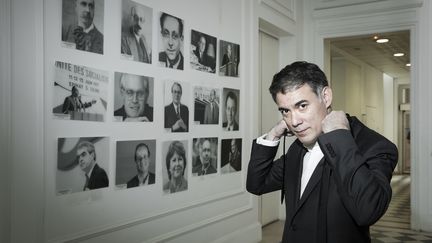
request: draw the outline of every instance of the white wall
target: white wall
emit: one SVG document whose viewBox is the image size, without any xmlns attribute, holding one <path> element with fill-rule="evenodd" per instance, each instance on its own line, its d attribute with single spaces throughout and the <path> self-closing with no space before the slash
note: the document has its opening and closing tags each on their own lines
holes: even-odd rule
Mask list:
<svg viewBox="0 0 432 243">
<path fill-rule="evenodd" d="M 396 144 L 397 144 L 397 132 L 395 135 L 394 130 L 394 129 L 396 122 L 395 118 L 394 91 L 394 79 L 390 76 L 384 73 L 383 76 L 383 93 L 384 91 L 383 99 L 384 103 L 383 104 L 383 125 L 384 123 L 383 131 L 383 135 L 391 141 Z"/>
<path fill-rule="evenodd" d="M 114 71 L 130 72 L 155 77 L 155 93 L 163 90 L 163 79 L 173 79 L 183 81 L 192 85 L 214 85 L 218 88 L 226 87 L 240 89 L 240 131 L 233 133 L 216 133 L 219 138 L 243 137 L 243 168 L 246 168 L 251 141 L 257 135 L 256 112 L 256 96 L 247 94 L 257 93 L 257 48 L 258 19 L 268 15 L 267 21 L 281 29 L 289 30 L 280 48 L 284 52 L 291 52 L 281 57 L 281 66 L 297 57 L 296 39 L 291 37 L 296 34 L 296 1 L 266 1 L 266 5 L 259 1 L 209 1 L 190 0 L 179 3 L 173 0 L 165 1 L 143 0 L 137 1 L 154 9 L 154 23 L 153 54 L 157 46 L 157 13 L 161 10 L 185 19 L 185 71 L 181 72 L 159 68 L 153 57 L 154 65 L 143 65 L 119 60 L 119 17 L 120 1 L 106 1 L 104 31 L 105 41 L 104 56 L 85 53 L 61 47 L 59 43 L 61 22 L 61 1 L 51 0 L 39 0 L 35 2 L 2 0 L 2 34 L 11 29 L 10 44 L 2 38 L 1 52 L 10 50 L 13 56 L 2 55 L 2 88 L 1 124 L 2 148 L 7 160 L 1 167 L 2 179 L 0 212 L 1 242 L 60 242 L 69 240 L 83 242 L 204 242 L 258 242 L 261 238 L 261 228 L 258 222 L 257 198 L 244 191 L 246 169 L 239 173 L 223 176 L 219 174 L 205 178 L 190 179 L 190 191 L 167 196 L 161 195 L 161 183 L 139 190 L 116 190 L 113 184 L 106 189 L 60 196 L 55 194 L 56 142 L 58 137 L 83 136 L 109 136 L 109 151 L 110 181 L 114 182 L 114 149 L 116 140 L 143 138 L 135 130 L 145 130 L 150 139 L 156 137 L 159 155 L 161 141 L 176 138 L 176 135 L 161 133 L 147 124 L 131 124 L 131 130 L 123 129 L 118 123 L 114 124 L 108 115 L 104 123 L 60 121 L 52 118 L 52 86 L 54 74 L 54 62 L 59 60 L 109 71 L 110 83 L 113 83 Z M 202 73 L 188 69 L 190 32 L 192 28 L 241 45 L 240 78 L 220 77 L 216 74 Z M 189 140 L 193 138 L 214 134 L 219 128 L 207 129 L 197 127 L 181 138 Z M 114 110 L 110 104 L 114 88 L 109 85 L 107 115 Z M 275 17 L 281 3 L 284 8 L 285 18 Z M 155 107 L 163 107 L 162 97 L 155 97 Z M 162 118 L 161 112 L 155 111 L 155 119 Z M 8 21 L 3 22 L 3 16 L 11 17 L 10 26 Z M 291 19 L 289 25 L 282 20 L 287 17 Z M 191 11 L 195 9 L 207 9 L 211 11 Z M 12 11 L 9 15 L 7 10 L 10 3 Z M 266 14 L 261 13 L 265 6 Z M 156 129 L 162 125 L 155 124 Z"/>
</svg>

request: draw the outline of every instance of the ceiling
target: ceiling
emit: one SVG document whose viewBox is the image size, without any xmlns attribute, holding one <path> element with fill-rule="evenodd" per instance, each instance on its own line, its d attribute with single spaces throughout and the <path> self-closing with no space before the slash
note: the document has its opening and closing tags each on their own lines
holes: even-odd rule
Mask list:
<svg viewBox="0 0 432 243">
<path fill-rule="evenodd" d="M 331 47 L 331 54 L 332 58 L 340 58 L 349 55 L 353 56 L 387 74 L 395 78 L 402 77 L 409 77 L 410 68 L 405 65 L 410 62 L 410 32 L 407 30 L 403 31 L 382 33 L 376 33 L 368 35 L 346 37 L 334 38 L 329 39 Z M 389 42 L 380 44 L 375 41 L 374 36 L 376 36 L 389 39 Z M 401 57 L 394 57 L 393 54 L 400 52 L 406 54 Z"/>
</svg>

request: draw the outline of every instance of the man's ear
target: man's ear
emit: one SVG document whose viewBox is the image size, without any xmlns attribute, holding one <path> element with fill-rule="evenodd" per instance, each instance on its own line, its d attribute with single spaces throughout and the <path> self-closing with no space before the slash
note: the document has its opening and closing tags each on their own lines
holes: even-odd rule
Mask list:
<svg viewBox="0 0 432 243">
<path fill-rule="evenodd" d="M 323 88 L 322 93 L 322 98 L 326 106 L 326 108 L 329 108 L 331 106 L 332 102 L 332 91 L 330 87 L 328 86 L 327 86 Z"/>
</svg>

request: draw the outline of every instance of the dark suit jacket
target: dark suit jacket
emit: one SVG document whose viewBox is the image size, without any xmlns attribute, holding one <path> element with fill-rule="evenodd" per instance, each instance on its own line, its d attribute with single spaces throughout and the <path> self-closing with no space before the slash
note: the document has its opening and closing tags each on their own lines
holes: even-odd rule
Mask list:
<svg viewBox="0 0 432 243">
<path fill-rule="evenodd" d="M 164 123 L 164 128 L 172 128 L 172 126 L 176 123 L 178 119 L 176 113 L 173 103 L 169 104 L 171 105 L 165 106 L 164 118 L 165 116 Z M 180 106 L 180 116 L 181 118 L 184 122 L 187 128 L 188 129 L 184 129 L 180 128 L 176 130 L 172 130 L 172 132 L 188 132 L 189 123 L 188 122 L 189 116 L 188 107 L 182 104 Z"/>
<path fill-rule="evenodd" d="M 195 162 L 195 166 L 192 169 L 192 173 L 197 173 L 198 176 L 212 174 L 217 172 L 217 171 L 212 165 L 212 161 L 210 161 L 210 164 L 206 171 L 206 172 L 204 175 L 202 168 L 202 163 L 200 159 L 200 157 L 197 157 Z"/>
<path fill-rule="evenodd" d="M 90 177 L 89 176 L 89 180 L 87 188 L 91 190 L 101 188 L 108 187 L 109 183 L 109 181 L 106 173 L 104 169 L 98 166 L 97 162 L 94 166 L 93 170 Z"/>
<path fill-rule="evenodd" d="M 211 104 L 209 103 L 205 106 L 204 117 L 204 123 L 202 124 L 218 124 L 219 120 L 219 107 L 217 103 L 215 101 L 213 104 L 213 113 L 211 109 Z"/>
<path fill-rule="evenodd" d="M 140 116 L 144 116 L 148 118 L 150 122 L 153 121 L 153 107 L 152 107 L 147 104 L 145 104 L 144 113 Z M 123 105 L 122 107 L 114 111 L 114 116 L 121 116 L 124 121 L 127 117 L 124 107 Z"/>
<path fill-rule="evenodd" d="M 144 36 L 140 36 L 140 41 L 138 42 L 132 29 L 130 29 L 130 30 L 126 32 L 122 32 L 121 47 L 121 53 L 124 54 L 130 55 L 132 56 L 134 61 L 137 61 L 147 63 L 151 63 L 151 48 L 146 41 Z"/>
<path fill-rule="evenodd" d="M 103 54 L 103 34 L 98 30 L 97 30 L 96 26 L 90 31 L 84 35 L 82 43 L 78 40 L 77 40 L 75 34 L 74 36 L 74 32 L 77 27 L 76 23 L 75 25 L 70 25 L 62 34 L 62 41 L 68 42 L 77 44 L 76 45 L 76 49 L 92 52 L 100 54 Z"/>
<path fill-rule="evenodd" d="M 237 122 L 234 120 L 233 128 L 235 132 L 236 131 L 239 130 L 239 126 Z M 228 125 L 228 123 L 226 122 L 225 123 L 224 121 L 223 126 L 225 129 Z"/>
<path fill-rule="evenodd" d="M 259 195 L 269 192 L 282 189 L 285 195 L 286 213 L 286 218 L 283 236 L 283 242 L 303 242 L 307 243 L 316 242 L 370 242 L 369 226 L 375 223 L 385 212 L 391 199 L 392 191 L 389 183 L 396 165 L 398 153 L 396 146 L 379 134 L 365 126 L 354 117 L 349 117 L 351 130 L 336 130 L 319 136 L 318 143 L 324 155 L 312 175 L 300 200 L 299 198 L 303 156 L 306 154 L 306 150 L 298 139 L 291 145 L 286 155 L 285 170 L 283 164 L 283 156 L 273 162 L 278 147 L 269 147 L 253 143 L 247 178 L 247 191 Z"/>
<path fill-rule="evenodd" d="M 127 188 L 135 187 L 139 186 L 139 182 L 138 175 L 135 176 L 127 182 Z M 148 179 L 147 177 L 148 183 L 149 184 L 154 184 L 155 182 L 155 174 L 154 174 L 150 172 L 148 174 Z"/>
<path fill-rule="evenodd" d="M 213 71 L 215 68 L 215 60 L 205 52 L 203 53 L 202 57 L 200 57 L 198 47 L 197 49 L 193 51 L 198 60 L 199 63 L 205 66 L 210 67 Z"/>
<path fill-rule="evenodd" d="M 169 63 L 167 54 L 164 51 L 159 53 L 159 61 L 161 65 L 165 67 L 169 67 Z M 179 63 L 178 64 L 176 68 L 176 69 L 183 70 L 184 60 L 184 58 L 181 52 L 179 52 L 179 60 L 175 63 Z M 170 68 L 175 68 L 173 67 L 172 67 Z"/>
</svg>

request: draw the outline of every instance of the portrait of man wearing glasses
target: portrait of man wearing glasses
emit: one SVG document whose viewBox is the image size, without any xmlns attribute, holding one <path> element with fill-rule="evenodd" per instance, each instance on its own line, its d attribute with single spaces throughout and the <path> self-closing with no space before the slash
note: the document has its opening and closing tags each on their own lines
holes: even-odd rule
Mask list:
<svg viewBox="0 0 432 243">
<path fill-rule="evenodd" d="M 121 121 L 132 122 L 153 122 L 153 107 L 147 103 L 150 95 L 150 84 L 152 84 L 153 78 L 131 74 L 125 73 L 116 73 L 116 79 L 119 84 L 119 92 L 121 97 L 120 102 L 115 103 L 121 103 L 121 107 L 114 111 L 114 115 L 117 119 L 121 118 Z"/>
<path fill-rule="evenodd" d="M 159 54 L 159 60 L 160 66 L 174 69 L 178 69 L 183 70 L 184 58 L 181 51 L 183 48 L 183 20 L 171 15 L 165 13 L 161 13 L 160 19 L 161 35 L 161 41 L 158 42 L 162 45 L 160 49 L 163 48 Z"/>
</svg>

